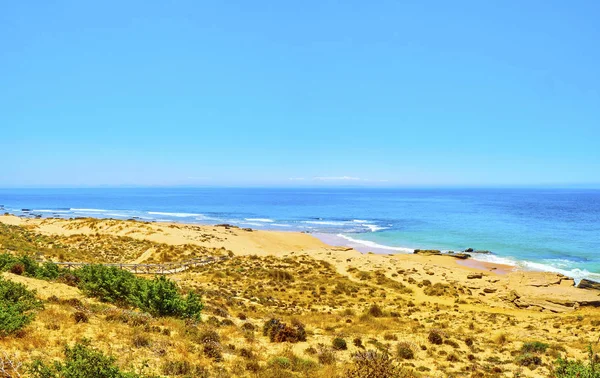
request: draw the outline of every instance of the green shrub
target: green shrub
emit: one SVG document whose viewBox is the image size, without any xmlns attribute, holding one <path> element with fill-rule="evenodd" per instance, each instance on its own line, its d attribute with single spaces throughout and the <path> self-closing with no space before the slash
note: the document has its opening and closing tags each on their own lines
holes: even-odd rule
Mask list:
<svg viewBox="0 0 600 378">
<path fill-rule="evenodd" d="M 102 301 L 116 304 L 122 306 L 130 305 L 135 302 L 135 298 L 133 294 L 136 289 L 136 277 L 131 273 L 115 267 L 108 267 L 101 265 L 88 265 L 83 267 L 75 272 L 76 276 L 80 278 L 79 287 L 87 296 L 97 298 Z"/>
<path fill-rule="evenodd" d="M 137 279 L 137 287 L 133 294 L 135 304 L 141 309 L 155 316 L 174 316 L 182 318 L 192 318 L 199 320 L 201 311 L 204 307 L 199 298 L 195 293 L 191 292 L 185 297 L 180 295 L 178 289 L 177 284 L 164 276 L 154 277 L 154 280 Z"/>
<path fill-rule="evenodd" d="M 556 365 L 554 375 L 557 378 L 600 378 L 600 368 L 597 367 L 597 357 L 594 353 L 591 345 L 587 347 L 588 353 L 588 362 L 586 363 L 580 361 L 564 359 L 560 358 L 556 361 Z"/>
<path fill-rule="evenodd" d="M 34 291 L 30 291 L 23 285 L 19 283 L 15 283 L 4 279 L 0 276 L 0 336 L 7 336 L 21 329 L 31 322 L 34 316 L 34 310 L 42 308 L 42 303 L 36 299 Z"/>
<path fill-rule="evenodd" d="M 341 337 L 337 337 L 333 339 L 332 344 L 333 349 L 338 350 L 347 350 L 347 345 L 346 341 L 342 338 Z"/>
<path fill-rule="evenodd" d="M 203 305 L 199 297 L 195 293 L 191 292 L 184 297 L 179 292 L 177 284 L 164 276 L 160 276 L 150 280 L 137 277 L 131 273 L 114 267 L 108 267 L 101 265 L 88 265 L 77 271 L 76 275 L 80 280 L 78 286 L 87 296 L 98 298 L 102 301 L 112 303 L 125 307 L 131 306 L 139 308 L 155 316 L 172 316 L 199 320 Z"/>
<path fill-rule="evenodd" d="M 528 367 L 540 365 L 542 362 L 541 358 L 537 355 L 530 353 L 526 353 L 519 355 L 516 360 L 516 363 L 521 366 L 530 366 Z"/>
<path fill-rule="evenodd" d="M 0 271 L 9 271 L 14 274 L 38 278 L 47 280 L 56 279 L 62 274 L 66 272 L 64 269 L 59 268 L 59 266 L 52 262 L 46 262 L 41 264 L 32 258 L 26 255 L 16 256 L 6 253 L 2 254 L 0 254 Z"/>
<path fill-rule="evenodd" d="M 42 360 L 36 360 L 31 364 L 30 373 L 33 378 L 87 378 L 91 377 L 100 378 L 135 378 L 140 376 L 134 373 L 121 372 L 115 364 L 115 358 L 111 356 L 106 356 L 102 352 L 91 347 L 87 339 L 77 343 L 72 347 L 66 346 L 64 352 L 65 357 L 64 361 L 56 362 L 50 365 L 46 365 Z"/>
<path fill-rule="evenodd" d="M 547 349 L 549 346 L 549 344 L 543 343 L 538 341 L 535 341 L 531 342 L 527 342 L 523 344 L 521 352 L 525 353 L 544 353 Z"/>
<path fill-rule="evenodd" d="M 405 359 L 413 359 L 414 357 L 414 352 L 412 347 L 410 343 L 406 342 L 402 342 L 397 345 L 397 350 L 396 348 L 398 358 Z"/>
</svg>

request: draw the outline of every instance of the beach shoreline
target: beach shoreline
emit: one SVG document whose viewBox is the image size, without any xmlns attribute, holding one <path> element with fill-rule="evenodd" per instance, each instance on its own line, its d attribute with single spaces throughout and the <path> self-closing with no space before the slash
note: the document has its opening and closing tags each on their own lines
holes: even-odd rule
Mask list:
<svg viewBox="0 0 600 378">
<path fill-rule="evenodd" d="M 112 237 L 125 237 L 176 246 L 195 245 L 203 247 L 229 251 L 236 256 L 269 256 L 280 258 L 295 256 L 305 256 L 331 264 L 337 272 L 346 276 L 352 276 L 358 272 L 362 274 L 391 274 L 392 279 L 409 271 L 411 283 L 427 282 L 466 288 L 477 301 L 488 306 L 525 309 L 538 311 L 561 312 L 572 311 L 582 306 L 600 306 L 600 292 L 576 288 L 574 280 L 559 273 L 518 270 L 511 266 L 471 259 L 458 259 L 451 254 L 428 255 L 405 253 L 384 253 L 362 252 L 348 246 L 327 244 L 313 234 L 289 231 L 270 231 L 242 228 L 230 225 L 217 225 L 209 226 L 196 224 L 147 222 L 89 218 L 68 220 L 53 218 L 27 218 L 12 216 L 0 216 L 0 222 L 22 227 L 37 233 L 67 238 L 79 235 L 104 235 Z"/>
</svg>

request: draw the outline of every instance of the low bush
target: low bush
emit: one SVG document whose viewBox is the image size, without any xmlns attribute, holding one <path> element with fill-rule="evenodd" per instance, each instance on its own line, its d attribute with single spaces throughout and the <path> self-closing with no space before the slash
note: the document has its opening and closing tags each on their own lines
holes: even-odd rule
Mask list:
<svg viewBox="0 0 600 378">
<path fill-rule="evenodd" d="M 208 341 L 210 342 L 205 342 L 203 348 L 203 352 L 205 356 L 212 359 L 216 362 L 219 362 L 223 360 L 222 349 L 222 347 L 220 343 L 212 341 Z"/>
<path fill-rule="evenodd" d="M 441 331 L 434 329 L 435 330 L 431 330 L 428 335 L 428 341 L 433 344 L 438 345 L 444 344 L 443 343 L 443 336 L 441 332 Z"/>
<path fill-rule="evenodd" d="M 76 275 L 80 280 L 78 286 L 87 296 L 94 297 L 103 301 L 126 307 L 130 306 L 137 307 L 155 316 L 172 316 L 199 320 L 203 305 L 198 296 L 192 292 L 188 293 L 185 297 L 180 294 L 177 284 L 164 276 L 160 276 L 150 280 L 137 277 L 131 273 L 114 267 L 108 267 L 101 265 L 89 265 L 77 270 Z"/>
<path fill-rule="evenodd" d="M 42 264 L 39 263 L 35 260 L 27 255 L 17 256 L 7 253 L 2 253 L 0 256 L 0 271 L 9 271 L 14 274 L 21 275 L 43 279 L 57 279 L 64 271 L 55 264 L 51 262 L 46 262 Z"/>
<path fill-rule="evenodd" d="M 270 278 L 274 280 L 275 281 L 286 282 L 290 282 L 294 280 L 293 275 L 290 273 L 284 270 L 270 270 L 268 274 Z"/>
<path fill-rule="evenodd" d="M 76 323 L 87 323 L 89 322 L 89 318 L 87 314 L 86 313 L 81 311 L 77 311 L 72 315 Z"/>
<path fill-rule="evenodd" d="M 414 377 L 411 370 L 406 370 L 399 366 L 398 363 L 391 359 L 387 353 L 382 353 L 372 350 L 357 352 L 353 357 L 353 362 L 346 372 L 345 376 L 351 378 L 376 377 Z"/>
<path fill-rule="evenodd" d="M 64 350 L 65 360 L 47 364 L 38 359 L 33 362 L 30 368 L 30 376 L 34 378 L 85 378 L 89 377 L 100 378 L 135 378 L 140 376 L 131 372 L 122 372 L 115 364 L 116 359 L 111 356 L 107 356 L 100 351 L 91 347 L 87 339 L 77 343 L 72 347 L 66 346 Z"/>
<path fill-rule="evenodd" d="M 532 342 L 527 342 L 523 344 L 521 351 L 524 353 L 544 353 L 547 349 L 549 346 L 549 344 L 543 343 L 538 341 L 534 341 Z"/>
<path fill-rule="evenodd" d="M 516 363 L 521 366 L 525 366 L 530 367 L 540 365 L 542 362 L 541 358 L 537 355 L 530 353 L 526 353 L 519 355 L 516 360 Z"/>
<path fill-rule="evenodd" d="M 12 334 L 20 330 L 32 321 L 34 315 L 34 311 L 43 307 L 40 301 L 36 299 L 35 292 L 27 289 L 24 285 L 3 279 L 0 275 L 0 337 Z"/>
<path fill-rule="evenodd" d="M 263 329 L 263 336 L 268 336 L 271 342 L 289 342 L 294 343 L 302 341 L 306 341 L 306 332 L 303 324 L 297 320 L 292 320 L 292 325 L 290 326 L 278 319 L 273 318 L 264 323 Z"/>
<path fill-rule="evenodd" d="M 600 369 L 598 366 L 598 356 L 594 352 L 590 344 L 587 349 L 588 351 L 588 363 L 580 361 L 558 358 L 555 364 L 554 376 L 557 378 L 600 378 Z"/>
<path fill-rule="evenodd" d="M 383 311 L 378 305 L 374 304 L 369 308 L 368 313 L 368 314 L 374 317 L 381 317 L 384 315 Z"/>
<path fill-rule="evenodd" d="M 341 337 L 337 337 L 333 339 L 332 344 L 333 349 L 338 350 L 347 350 L 347 345 L 346 341 L 342 338 Z"/>
<path fill-rule="evenodd" d="M 324 365 L 331 365 L 335 363 L 335 355 L 331 348 L 325 347 L 325 346 L 321 344 L 318 346 L 317 353 L 318 362 Z"/>
<path fill-rule="evenodd" d="M 412 347 L 410 343 L 404 342 L 402 342 L 397 345 L 396 352 L 398 358 L 405 359 L 413 359 L 414 357 L 414 352 Z"/>
<path fill-rule="evenodd" d="M 192 373 L 193 369 L 191 365 L 188 361 L 169 361 L 164 362 L 161 369 L 163 374 L 168 375 L 173 375 L 177 376 L 182 375 L 188 375 Z"/>
<path fill-rule="evenodd" d="M 353 341 L 353 345 L 359 348 L 365 349 L 364 348 L 364 346 L 362 342 L 362 339 L 358 338 L 355 338 Z"/>
</svg>

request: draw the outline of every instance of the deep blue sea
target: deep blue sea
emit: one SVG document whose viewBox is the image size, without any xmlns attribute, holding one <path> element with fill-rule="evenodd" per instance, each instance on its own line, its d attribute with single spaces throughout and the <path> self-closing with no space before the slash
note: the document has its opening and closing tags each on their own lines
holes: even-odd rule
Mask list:
<svg viewBox="0 0 600 378">
<path fill-rule="evenodd" d="M 188 188 L 103 188 L 99 189 L 0 189 L 0 211 L 29 216 L 36 215 L 68 218 L 87 216 L 103 218 L 136 218 L 149 221 L 171 221 L 206 224 L 227 223 L 263 229 L 308 231 L 331 243 L 355 246 L 364 251 L 407 253 L 418 247 L 457 251 L 472 248 L 492 251 L 494 255 L 480 255 L 479 259 L 515 265 L 524 269 L 557 271 L 577 279 L 585 277 L 600 281 L 600 190 L 546 189 L 344 189 Z"/>
</svg>

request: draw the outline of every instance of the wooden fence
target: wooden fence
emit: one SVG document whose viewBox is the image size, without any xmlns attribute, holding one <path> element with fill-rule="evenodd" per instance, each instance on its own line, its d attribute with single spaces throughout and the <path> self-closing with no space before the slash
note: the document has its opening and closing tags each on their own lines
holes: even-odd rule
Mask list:
<svg viewBox="0 0 600 378">
<path fill-rule="evenodd" d="M 137 264 L 133 263 L 103 263 L 99 264 L 79 262 L 53 262 L 58 265 L 70 269 L 74 269 L 89 265 L 99 265 L 117 267 L 136 274 L 172 274 L 181 272 L 194 267 L 202 266 L 220 262 L 230 258 L 226 256 L 222 256 L 218 257 L 212 257 L 200 258 L 179 262 L 174 262 L 159 264 L 147 264 L 141 263 Z"/>
</svg>

